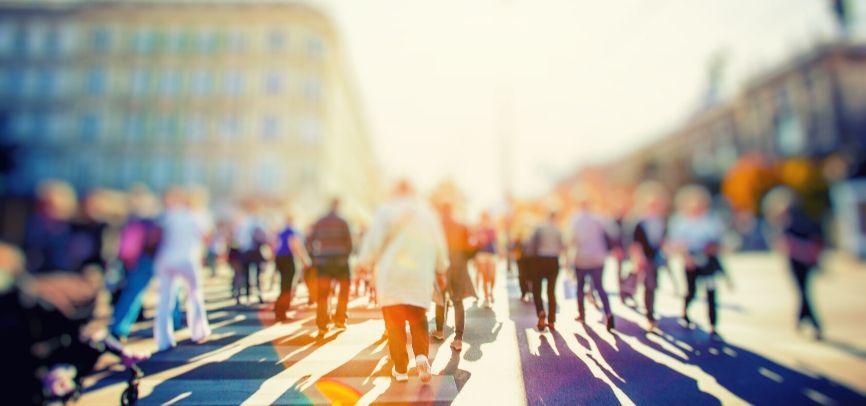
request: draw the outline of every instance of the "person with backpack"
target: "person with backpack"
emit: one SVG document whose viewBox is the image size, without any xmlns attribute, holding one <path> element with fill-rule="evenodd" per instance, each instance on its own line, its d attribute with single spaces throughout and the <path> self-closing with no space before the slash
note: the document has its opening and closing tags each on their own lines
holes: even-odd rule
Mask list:
<svg viewBox="0 0 866 406">
<path fill-rule="evenodd" d="M 441 222 L 432 208 L 417 197 L 408 181 L 400 181 L 396 187 L 393 200 L 386 203 L 378 210 L 362 246 L 359 265 L 372 271 L 386 327 L 390 357 L 394 365 L 392 375 L 397 382 L 408 382 L 408 363 L 406 325 L 409 324 L 416 367 L 422 382 L 428 382 L 431 378 L 429 356 L 429 334 L 427 316 L 434 292 L 434 282 L 442 290 L 446 289 L 449 263 L 447 245 Z"/>
<path fill-rule="evenodd" d="M 649 197 L 646 205 L 645 212 L 636 225 L 633 232 L 632 242 L 629 252 L 644 288 L 644 305 L 648 324 L 647 331 L 656 331 L 657 323 L 654 314 L 655 295 L 658 284 L 658 271 L 664 260 L 663 248 L 667 234 L 666 221 L 664 217 L 664 202 L 659 196 Z"/>
<path fill-rule="evenodd" d="M 314 224 L 308 239 L 313 265 L 316 269 L 317 311 L 316 321 L 320 338 L 326 334 L 332 321 L 337 329 L 345 329 L 346 325 L 350 278 L 349 258 L 353 248 L 352 235 L 348 223 L 338 213 L 341 201 L 335 197 L 331 202 L 329 211 Z M 333 315 L 330 314 L 329 305 L 334 281 L 339 285 L 339 291 L 336 310 Z"/>
<path fill-rule="evenodd" d="M 587 198 L 578 202 L 578 210 L 571 221 L 571 238 L 572 262 L 577 280 L 578 315 L 576 320 L 582 323 L 585 322 L 585 308 L 584 304 L 586 279 L 590 277 L 592 285 L 602 301 L 606 327 L 609 332 L 616 326 L 609 302 L 608 296 L 603 286 L 602 277 L 605 264 L 610 252 L 610 239 L 607 226 L 601 218 L 590 212 L 590 202 Z"/>
<path fill-rule="evenodd" d="M 118 257 L 126 273 L 126 282 L 120 293 L 112 315 L 112 321 L 110 325 L 110 333 L 121 341 L 126 339 L 130 333 L 132 326 L 138 318 L 142 308 L 142 299 L 154 273 L 154 260 L 160 240 L 160 229 L 154 218 L 158 211 L 156 199 L 146 189 L 140 188 L 132 191 L 130 198 L 130 207 L 132 215 L 122 229 L 120 237 Z"/>
</svg>

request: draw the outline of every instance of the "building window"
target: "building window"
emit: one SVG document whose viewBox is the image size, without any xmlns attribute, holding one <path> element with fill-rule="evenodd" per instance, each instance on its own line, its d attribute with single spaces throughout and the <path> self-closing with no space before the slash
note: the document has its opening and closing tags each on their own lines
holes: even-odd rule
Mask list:
<svg viewBox="0 0 866 406">
<path fill-rule="evenodd" d="M 143 54 L 149 54 L 154 51 L 156 39 L 155 38 L 154 31 L 148 27 L 140 27 L 136 29 L 133 38 L 133 49 L 136 53 Z"/>
<path fill-rule="evenodd" d="M 192 90 L 194 95 L 201 96 L 205 96 L 209 94 L 211 89 L 212 76 L 210 72 L 206 70 L 198 70 L 193 73 L 192 78 Z"/>
<path fill-rule="evenodd" d="M 197 45 L 198 51 L 204 54 L 211 54 L 216 52 L 217 44 L 218 42 L 214 30 L 206 28 L 202 28 L 198 31 L 197 38 Z"/>
<path fill-rule="evenodd" d="M 101 128 L 102 124 L 100 118 L 94 113 L 87 113 L 81 117 L 81 121 L 80 134 L 82 139 L 86 141 L 96 141 L 100 136 Z"/>
<path fill-rule="evenodd" d="M 261 133 L 262 138 L 269 140 L 279 138 L 281 134 L 281 126 L 279 118 L 272 116 L 267 116 L 262 120 L 262 124 Z"/>
<path fill-rule="evenodd" d="M 273 70 L 266 73 L 264 83 L 265 92 L 270 95 L 277 95 L 281 93 L 283 86 L 283 80 L 282 75 L 277 71 Z"/>
<path fill-rule="evenodd" d="M 107 89 L 107 84 L 106 71 L 101 68 L 93 68 L 87 73 L 86 86 L 87 92 L 92 95 L 96 96 L 105 94 Z"/>
<path fill-rule="evenodd" d="M 224 140 L 234 140 L 239 138 L 240 134 L 240 121 L 237 117 L 233 116 L 228 117 L 224 118 L 221 124 L 221 134 Z"/>
<path fill-rule="evenodd" d="M 235 70 L 230 70 L 225 73 L 224 80 L 224 90 L 227 95 L 232 96 L 238 96 L 242 93 L 243 89 L 243 76 L 239 71 Z"/>
<path fill-rule="evenodd" d="M 47 27 L 43 24 L 33 24 L 28 27 L 27 38 L 27 51 L 28 55 L 36 57 L 44 55 L 47 47 L 48 32 Z"/>
<path fill-rule="evenodd" d="M 17 28 L 14 22 L 10 20 L 0 20 L 0 56 L 6 56 L 10 55 L 14 52 L 15 48 L 16 30 Z"/>
<path fill-rule="evenodd" d="M 178 95 L 181 87 L 181 77 L 179 72 L 172 69 L 163 71 L 161 81 L 161 91 L 164 96 L 174 96 Z"/>
<path fill-rule="evenodd" d="M 102 53 L 110 51 L 111 47 L 111 35 L 109 29 L 106 27 L 99 27 L 91 30 L 90 33 L 90 43 L 92 50 L 98 52 Z"/>
<path fill-rule="evenodd" d="M 187 140 L 191 142 L 204 140 L 205 136 L 205 131 L 204 120 L 199 116 L 192 116 L 187 120 L 186 125 Z"/>
<path fill-rule="evenodd" d="M 270 51 L 279 52 L 286 50 L 287 39 L 287 35 L 283 30 L 279 29 L 273 29 L 269 31 L 267 36 L 268 48 Z"/>
<path fill-rule="evenodd" d="M 185 161 L 184 176 L 185 183 L 192 185 L 199 185 L 203 183 L 204 179 L 204 165 L 200 160 L 196 159 L 188 159 Z"/>
<path fill-rule="evenodd" d="M 318 142 L 321 138 L 321 129 L 320 124 L 318 119 L 314 117 L 308 117 L 302 121 L 300 130 L 301 140 L 306 143 L 310 144 L 314 144 Z"/>
<path fill-rule="evenodd" d="M 257 178 L 258 190 L 269 193 L 274 191 L 276 187 L 282 183 L 282 182 L 279 176 L 279 166 L 275 160 L 270 158 L 260 161 L 258 168 Z"/>
<path fill-rule="evenodd" d="M 136 68 L 133 72 L 130 81 L 131 81 L 130 85 L 131 91 L 134 96 L 141 96 L 146 95 L 148 90 L 150 79 L 150 73 L 146 70 L 142 68 Z"/>
<path fill-rule="evenodd" d="M 77 26 L 71 23 L 65 23 L 58 26 L 56 30 L 57 34 L 58 51 L 58 55 L 68 55 L 72 54 L 76 51 L 78 36 L 79 32 Z"/>
<path fill-rule="evenodd" d="M 43 97 L 51 97 L 57 95 L 57 72 L 52 68 L 45 68 L 39 71 L 38 84 L 38 94 Z"/>
<path fill-rule="evenodd" d="M 11 132 L 14 138 L 22 140 L 30 138 L 33 134 L 35 118 L 32 113 L 22 112 L 13 116 L 9 124 Z"/>
<path fill-rule="evenodd" d="M 317 59 L 322 57 L 324 53 L 324 43 L 320 37 L 316 36 L 309 36 L 306 41 L 306 51 L 308 56 L 314 59 Z"/>
<path fill-rule="evenodd" d="M 59 140 L 65 138 L 68 132 L 69 126 L 69 118 L 67 114 L 58 112 L 54 112 L 48 116 L 48 120 L 46 126 L 46 132 L 48 137 L 55 140 Z"/>
<path fill-rule="evenodd" d="M 245 47 L 246 39 L 243 30 L 240 28 L 233 28 L 228 30 L 227 34 L 226 43 L 226 49 L 231 52 L 241 52 Z"/>
<path fill-rule="evenodd" d="M 318 78 L 311 77 L 304 80 L 303 90 L 303 94 L 305 99 L 310 102 L 318 102 L 321 98 L 322 89 L 321 88 L 321 84 Z"/>
<path fill-rule="evenodd" d="M 164 157 L 157 157 L 152 160 L 151 167 L 151 181 L 154 187 L 158 189 L 162 189 L 168 186 L 170 175 L 170 163 L 168 159 Z"/>
<path fill-rule="evenodd" d="M 139 115 L 135 114 L 127 117 L 125 122 L 124 129 L 125 137 L 128 141 L 133 142 L 137 142 L 141 141 L 144 137 L 145 133 L 145 120 Z"/>
<path fill-rule="evenodd" d="M 217 169 L 216 178 L 220 188 L 224 190 L 230 188 L 234 183 L 237 176 L 237 166 L 235 162 L 226 159 L 222 159 Z"/>
</svg>

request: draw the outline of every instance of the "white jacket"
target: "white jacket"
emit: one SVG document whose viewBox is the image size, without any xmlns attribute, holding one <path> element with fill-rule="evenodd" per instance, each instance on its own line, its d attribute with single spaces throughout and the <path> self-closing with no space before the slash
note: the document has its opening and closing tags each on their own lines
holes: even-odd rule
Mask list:
<svg viewBox="0 0 866 406">
<path fill-rule="evenodd" d="M 360 261 L 365 264 L 373 264 L 378 301 L 381 306 L 402 305 L 410 305 L 428 309 L 432 299 L 436 272 L 445 273 L 449 264 L 447 246 L 440 220 L 434 211 L 425 203 L 417 198 L 405 197 L 386 203 L 380 208 L 375 216 L 361 248 Z"/>
</svg>

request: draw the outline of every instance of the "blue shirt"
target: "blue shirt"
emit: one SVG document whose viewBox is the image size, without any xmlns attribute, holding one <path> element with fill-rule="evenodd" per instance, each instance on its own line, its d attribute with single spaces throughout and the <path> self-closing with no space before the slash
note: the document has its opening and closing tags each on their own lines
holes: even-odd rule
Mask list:
<svg viewBox="0 0 866 406">
<path fill-rule="evenodd" d="M 278 242 L 277 246 L 276 255 L 281 256 L 293 256 L 293 253 L 291 249 L 290 241 L 296 234 L 295 230 L 291 227 L 285 227 L 278 235 Z"/>
</svg>

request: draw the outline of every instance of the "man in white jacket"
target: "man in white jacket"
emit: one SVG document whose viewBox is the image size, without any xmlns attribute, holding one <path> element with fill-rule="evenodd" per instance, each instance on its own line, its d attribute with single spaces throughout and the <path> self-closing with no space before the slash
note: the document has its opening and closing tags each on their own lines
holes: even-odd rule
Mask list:
<svg viewBox="0 0 866 406">
<path fill-rule="evenodd" d="M 408 380 L 408 359 L 405 324 L 409 324 L 417 369 L 422 382 L 428 382 L 431 377 L 428 355 L 429 349 L 429 334 L 426 313 L 431 304 L 435 283 L 444 288 L 448 261 L 448 253 L 441 222 L 432 208 L 417 197 L 408 181 L 400 181 L 395 189 L 394 198 L 380 208 L 374 218 L 361 250 L 360 265 L 371 268 L 388 335 L 390 356 L 394 364 L 393 376 L 400 383 Z"/>
</svg>

